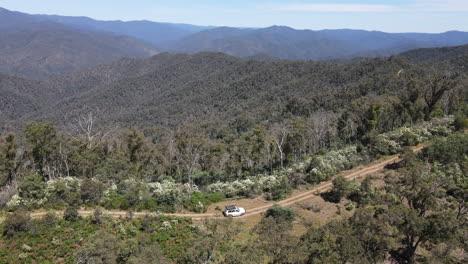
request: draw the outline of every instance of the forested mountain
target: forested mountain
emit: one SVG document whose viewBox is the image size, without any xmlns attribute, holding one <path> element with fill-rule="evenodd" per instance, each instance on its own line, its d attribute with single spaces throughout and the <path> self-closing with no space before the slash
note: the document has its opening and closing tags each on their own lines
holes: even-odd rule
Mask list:
<svg viewBox="0 0 468 264">
<path fill-rule="evenodd" d="M 0 74 L 0 106 L 1 104 L 0 113 L 0 118 L 3 120 L 15 120 L 22 115 L 36 111 L 40 108 L 40 101 L 47 99 L 47 92 L 39 89 L 43 88 L 39 86 L 37 81 L 32 81 Z"/>
<path fill-rule="evenodd" d="M 164 23 L 148 21 L 130 21 L 126 22 L 122 21 L 100 21 L 85 17 L 72 17 L 60 16 L 38 15 L 37 18 L 64 24 L 75 27 L 79 29 L 102 32 L 107 32 L 121 35 L 125 35 L 140 39 L 157 45 L 162 42 L 167 41 L 176 40 L 200 31 L 212 28 L 207 26 L 198 26 L 187 24 Z"/>
<path fill-rule="evenodd" d="M 152 68 L 146 68 L 141 75 L 135 75 L 91 88 L 87 91 L 66 99 L 27 118 L 59 121 L 62 117 L 56 115 L 78 110 L 83 106 L 99 109 L 107 114 L 105 119 L 111 122 L 136 125 L 165 125 L 176 126 L 183 123 L 191 123 L 203 121 L 233 121 L 237 117 L 245 115 L 254 120 L 282 119 L 284 114 L 291 111 L 295 115 L 306 115 L 320 109 L 330 110 L 370 92 L 378 94 L 386 87 L 395 85 L 394 74 L 403 68 L 409 67 L 405 62 L 380 60 L 369 62 L 375 69 L 368 73 L 361 75 L 359 67 L 367 67 L 366 62 L 359 65 L 339 65 L 309 62 L 284 62 L 280 63 L 250 61 L 217 53 L 201 53 L 193 55 L 174 55 L 164 54 L 140 61 Z M 386 73 L 379 82 L 368 88 L 363 85 L 366 79 L 384 69 Z M 151 61 L 160 63 L 150 65 Z M 72 82 L 65 81 L 72 87 Z"/>
<path fill-rule="evenodd" d="M 461 46 L 446 47 L 434 48 L 425 48 L 408 51 L 400 54 L 402 56 L 413 62 L 426 62 L 447 61 L 454 60 L 458 59 L 462 57 L 468 61 L 468 45 L 463 45 Z"/>
<path fill-rule="evenodd" d="M 52 22 L 34 22 L 29 16 L 0 10 L 0 72 L 15 74 L 30 78 L 45 78 L 55 75 L 76 72 L 101 64 L 110 63 L 125 57 L 147 57 L 157 53 L 157 49 L 150 44 L 127 36 L 122 36 L 100 33 L 83 31 Z"/>
<path fill-rule="evenodd" d="M 377 94 L 388 85 L 396 72 L 410 65 L 400 60 L 379 59 L 372 61 L 346 65 L 310 62 L 261 62 L 242 59 L 218 53 L 203 53 L 192 55 L 173 55 L 165 53 L 148 59 L 134 60 L 124 60 L 108 66 L 101 66 L 87 72 L 65 76 L 42 82 L 40 86 L 49 88 L 50 103 L 43 104 L 43 111 L 36 111 L 25 116 L 18 116 L 19 119 L 43 119 L 57 121 L 63 120 L 63 114 L 78 110 L 85 106 L 100 110 L 107 113 L 105 119 L 109 122 L 128 123 L 147 126 L 151 124 L 177 125 L 186 122 L 193 122 L 207 120 L 230 120 L 245 113 L 253 119 L 272 119 L 279 118 L 283 111 L 291 111 L 295 114 L 306 115 L 322 108 L 326 110 L 332 109 L 337 105 L 341 105 L 370 91 Z M 386 77 L 378 82 L 386 84 L 380 88 L 376 83 L 370 87 L 363 87 L 362 82 L 375 73 L 381 66 L 386 70 Z M 372 71 L 363 73 L 363 68 L 370 67 Z"/>
<path fill-rule="evenodd" d="M 73 17 L 45 15 L 32 15 L 0 9 L 0 32 L 20 28 L 22 36 L 11 36 L 6 33 L 1 37 L 3 41 L 13 41 L 18 38 L 39 42 L 45 44 L 60 41 L 62 49 L 56 54 L 51 54 L 49 62 L 39 54 L 43 47 L 20 46 L 18 51 L 10 52 L 13 58 L 0 62 L 0 71 L 15 73 L 36 77 L 50 76 L 59 73 L 68 73 L 88 67 L 111 62 L 117 57 L 126 57 L 147 56 L 154 53 L 155 48 L 148 44 L 132 39 L 136 38 L 157 45 L 158 49 L 173 52 L 197 53 L 205 51 L 226 53 L 233 56 L 257 58 L 264 60 L 288 59 L 293 60 L 339 60 L 360 57 L 373 57 L 394 55 L 411 49 L 461 45 L 468 44 L 468 33 L 455 31 L 438 34 L 403 33 L 388 33 L 375 31 L 353 30 L 296 30 L 288 27 L 278 26 L 256 29 L 251 28 L 205 27 L 181 24 L 158 23 L 147 21 L 100 21 L 85 17 Z M 53 25 L 61 25 L 63 29 L 44 32 Z M 31 63 L 35 66 L 28 66 L 24 58 L 27 54 L 32 58 Z M 15 45 L 7 42 L 1 43 L 2 47 Z M 132 38 L 118 37 L 110 35 L 125 35 Z M 62 70 L 57 70 L 53 63 L 61 66 Z M 81 51 L 70 44 L 82 46 Z M 42 35 L 40 40 L 36 40 L 38 32 Z M 38 27 L 45 27 L 42 31 L 38 31 Z M 58 34 L 66 39 L 58 38 Z M 34 67 L 42 69 L 29 69 Z M 73 61 L 79 61 L 74 65 Z"/>
<path fill-rule="evenodd" d="M 221 53 L 177 54 L 163 53 L 150 58 L 140 59 L 124 59 L 109 65 L 102 65 L 85 72 L 65 75 L 34 83 L 28 82 L 20 85 L 41 93 L 31 100 L 37 99 L 33 105 L 39 105 L 35 112 L 22 109 L 20 103 L 15 120 L 49 120 L 61 123 L 72 113 L 84 113 L 92 109 L 100 111 L 103 124 L 133 125 L 143 127 L 158 125 L 173 127 L 207 121 L 218 122 L 241 127 L 260 122 L 279 122 L 292 116 L 308 116 L 318 111 L 334 111 L 341 108 L 349 108 L 354 101 L 362 98 L 370 102 L 379 103 L 389 107 L 396 107 L 387 99 L 401 96 L 405 91 L 408 76 L 415 75 L 423 79 L 431 74 L 430 68 L 414 65 L 400 57 L 370 59 L 340 64 L 321 62 L 257 61 L 229 56 Z M 467 61 L 462 62 L 453 71 L 465 71 Z M 16 89 L 17 94 L 29 97 L 29 93 Z M 10 115 L 2 117 L 3 121 L 12 120 Z M 14 84 L 7 89 L 15 89 Z M 437 69 L 437 63 L 432 68 Z"/>
<path fill-rule="evenodd" d="M 203 31 L 169 43 L 163 47 L 172 51 L 187 52 L 213 51 L 226 53 L 235 56 L 247 57 L 262 53 L 266 53 L 278 58 L 300 60 L 322 60 L 342 58 L 386 56 L 421 47 L 433 47 L 453 45 L 462 45 L 468 43 L 468 33 L 455 31 L 438 34 L 418 34 L 408 33 L 394 34 L 375 31 L 351 30 L 323 30 L 319 31 L 305 30 L 297 30 L 282 26 L 273 26 L 268 28 L 258 29 L 240 29 L 224 27 Z"/>
<path fill-rule="evenodd" d="M 212 27 L 207 27 L 184 24 L 163 23 L 147 21 L 102 21 L 96 20 L 86 17 L 76 17 L 52 15 L 34 15 L 11 11 L 0 7 L 0 28 L 10 25 L 17 25 L 26 23 L 41 22 L 53 22 L 61 24 L 85 31 L 90 31 L 104 33 L 111 33 L 117 35 L 124 35 L 140 39 L 154 44 L 167 41 L 179 39 L 183 37 L 206 29 L 210 29 Z"/>
</svg>

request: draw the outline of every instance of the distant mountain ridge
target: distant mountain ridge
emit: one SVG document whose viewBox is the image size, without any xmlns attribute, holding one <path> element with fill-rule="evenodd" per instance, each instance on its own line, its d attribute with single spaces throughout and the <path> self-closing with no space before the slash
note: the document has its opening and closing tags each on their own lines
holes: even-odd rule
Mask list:
<svg viewBox="0 0 468 264">
<path fill-rule="evenodd" d="M 61 24 L 85 31 L 92 31 L 104 33 L 110 33 L 118 35 L 125 35 L 143 40 L 153 44 L 159 43 L 165 41 L 175 40 L 200 31 L 213 28 L 208 26 L 199 26 L 187 24 L 164 23 L 142 20 L 144 21 L 103 21 L 97 20 L 87 17 L 79 17 L 52 15 L 34 15 L 8 10 L 0 7 L 0 28 L 4 25 L 16 25 L 20 24 L 47 21 Z"/>
<path fill-rule="evenodd" d="M 100 21 L 85 17 L 72 17 L 49 15 L 37 15 L 38 18 L 59 23 L 66 25 L 75 27 L 82 30 L 87 30 L 99 32 L 106 32 L 121 35 L 125 35 L 143 40 L 156 45 L 165 41 L 177 40 L 181 38 L 203 30 L 209 29 L 213 27 L 207 27 L 184 24 L 162 23 L 143 20 L 144 21 L 130 21 L 126 22 L 120 21 Z"/>
<path fill-rule="evenodd" d="M 59 23 L 48 21 L 40 21 L 33 16 L 21 13 L 0 9 L 0 72 L 8 73 L 35 79 L 45 79 L 57 75 L 82 71 L 100 64 L 107 64 L 125 57 L 147 57 L 159 53 L 158 49 L 152 45 L 140 40 L 123 35 L 108 34 L 82 30 Z"/>
<path fill-rule="evenodd" d="M 412 49 L 462 45 L 468 44 L 468 32 L 453 31 L 437 34 L 409 33 L 389 33 L 373 31 L 343 29 L 339 30 L 298 30 L 283 26 L 274 26 L 266 28 L 256 28 L 208 27 L 183 24 L 162 23 L 147 21 L 100 21 L 85 17 L 71 17 L 52 15 L 32 15 L 0 8 L 0 72 L 36 79 L 45 79 L 55 76 L 83 71 L 101 64 L 108 64 L 124 58 L 148 57 L 160 52 L 184 53 L 215 52 L 262 61 L 295 60 L 321 60 L 340 61 L 363 57 L 375 57 L 395 55 Z"/>
<path fill-rule="evenodd" d="M 308 30 L 297 30 L 282 26 L 273 26 L 268 28 L 256 29 L 241 29 L 225 27 L 202 31 L 186 37 L 179 41 L 166 42 L 162 47 L 175 52 L 183 52 L 194 53 L 204 51 L 222 52 L 233 56 L 250 57 L 259 54 L 269 54 L 274 57 L 295 60 L 323 60 L 362 57 L 372 57 L 394 55 L 408 50 L 425 47 L 432 47 L 462 45 L 468 43 L 468 33 L 455 31 L 436 34 L 402 33 L 388 33 L 375 31 L 353 30 L 322 30 L 318 31 Z"/>
</svg>

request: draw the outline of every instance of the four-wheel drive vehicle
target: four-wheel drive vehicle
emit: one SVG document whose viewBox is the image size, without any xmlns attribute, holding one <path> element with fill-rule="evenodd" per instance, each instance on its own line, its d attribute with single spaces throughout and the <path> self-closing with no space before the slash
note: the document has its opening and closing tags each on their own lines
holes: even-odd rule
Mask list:
<svg viewBox="0 0 468 264">
<path fill-rule="evenodd" d="M 223 212 L 224 216 L 227 217 L 235 217 L 244 215 L 246 212 L 247 211 L 243 208 L 232 205 L 228 206 L 226 206 L 224 211 Z"/>
</svg>

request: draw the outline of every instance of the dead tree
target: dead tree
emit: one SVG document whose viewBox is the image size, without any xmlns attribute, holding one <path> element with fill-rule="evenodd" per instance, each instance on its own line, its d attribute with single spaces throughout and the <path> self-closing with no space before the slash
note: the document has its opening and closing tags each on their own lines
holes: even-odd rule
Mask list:
<svg viewBox="0 0 468 264">
<path fill-rule="evenodd" d="M 97 128 L 97 119 L 95 115 L 91 112 L 87 113 L 88 114 L 79 115 L 70 122 L 65 125 L 65 130 L 70 137 L 74 140 L 84 145 L 89 149 L 93 149 L 97 147 L 102 144 L 105 140 L 114 130 L 113 128 L 105 130 Z"/>
<path fill-rule="evenodd" d="M 274 126 L 271 131 L 273 142 L 274 140 L 277 149 L 280 155 L 280 164 L 282 170 L 283 168 L 284 159 L 285 157 L 284 150 L 286 143 L 287 138 L 290 132 L 291 128 L 289 124 L 283 123 L 284 124 L 279 124 Z"/>
</svg>

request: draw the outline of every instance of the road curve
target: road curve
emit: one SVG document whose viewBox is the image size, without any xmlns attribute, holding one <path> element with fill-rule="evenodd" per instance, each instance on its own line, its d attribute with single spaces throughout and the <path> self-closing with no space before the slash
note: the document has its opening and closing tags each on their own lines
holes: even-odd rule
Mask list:
<svg viewBox="0 0 468 264">
<path fill-rule="evenodd" d="M 308 190 L 283 200 L 274 203 L 272 202 L 265 205 L 253 208 L 247 208 L 247 212 L 243 217 L 237 217 L 241 219 L 243 218 L 263 213 L 275 204 L 286 206 L 308 199 L 318 194 L 329 190 L 333 185 L 332 180 L 321 183 Z M 386 166 L 400 161 L 399 155 L 394 155 L 381 162 L 355 171 L 345 172 L 341 172 L 345 179 L 350 180 L 362 177 L 377 172 L 382 171 Z M 163 214 L 144 212 L 134 212 L 133 217 L 142 217 L 146 215 L 164 215 L 178 217 L 188 217 L 194 220 L 213 219 L 217 219 L 224 218 L 221 213 L 171 213 Z M 117 218 L 127 216 L 129 212 L 123 211 L 104 211 L 102 214 Z M 31 212 L 31 218 L 41 218 L 48 213 L 44 211 L 38 212 Z M 82 216 L 91 216 L 95 210 L 78 210 L 79 214 Z M 415 152 L 420 152 L 425 146 L 425 144 L 411 148 Z M 63 211 L 56 211 L 57 214 L 63 214 Z"/>
</svg>

